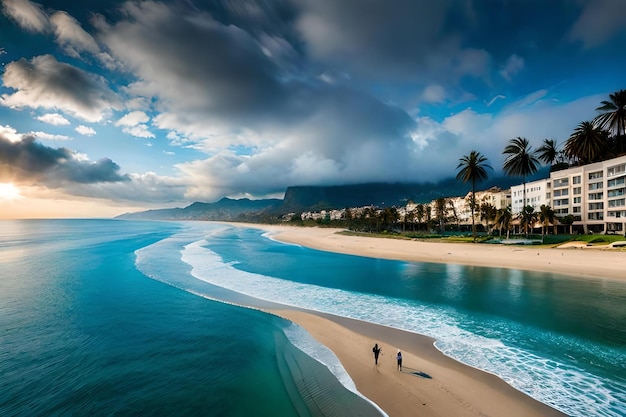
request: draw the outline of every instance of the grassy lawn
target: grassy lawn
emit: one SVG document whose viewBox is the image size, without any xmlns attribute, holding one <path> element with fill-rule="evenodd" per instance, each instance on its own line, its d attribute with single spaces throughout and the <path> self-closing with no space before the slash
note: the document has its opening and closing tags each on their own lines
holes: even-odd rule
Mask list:
<svg viewBox="0 0 626 417">
<path fill-rule="evenodd" d="M 447 242 L 461 242 L 472 243 L 473 239 L 471 235 L 464 234 L 454 235 L 443 235 L 427 233 L 418 233 L 412 232 L 398 233 L 390 232 L 376 233 L 358 232 L 345 230 L 339 233 L 343 235 L 385 238 L 408 240 L 423 240 Z M 622 241 L 626 241 L 626 237 L 619 235 L 606 235 L 594 234 L 592 235 L 544 235 L 542 243 L 534 243 L 534 245 L 548 247 L 556 246 L 568 242 L 584 242 L 594 245 L 607 245 L 613 242 Z M 476 241 L 478 243 L 493 243 L 501 237 L 495 236 L 478 235 Z M 527 239 L 537 240 L 542 241 L 541 235 L 529 235 Z M 511 239 L 526 239 L 526 236 L 511 236 Z"/>
</svg>

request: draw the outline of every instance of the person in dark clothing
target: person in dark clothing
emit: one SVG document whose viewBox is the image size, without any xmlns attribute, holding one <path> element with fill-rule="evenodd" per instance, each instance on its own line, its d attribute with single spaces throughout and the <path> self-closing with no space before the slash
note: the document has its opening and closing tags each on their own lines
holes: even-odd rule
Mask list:
<svg viewBox="0 0 626 417">
<path fill-rule="evenodd" d="M 377 343 L 376 343 L 373 348 L 373 350 L 375 361 L 375 365 L 379 364 L 378 363 L 378 361 L 379 355 L 382 350 L 383 349 L 379 347 Z"/>
<path fill-rule="evenodd" d="M 399 371 L 402 371 L 402 354 L 400 350 L 398 350 L 397 357 L 397 366 Z"/>
</svg>

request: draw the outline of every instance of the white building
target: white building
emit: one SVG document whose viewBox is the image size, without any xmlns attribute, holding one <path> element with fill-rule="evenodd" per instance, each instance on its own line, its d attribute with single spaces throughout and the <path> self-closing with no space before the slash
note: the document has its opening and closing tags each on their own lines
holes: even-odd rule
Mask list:
<svg viewBox="0 0 626 417">
<path fill-rule="evenodd" d="M 531 205 L 537 212 L 542 205 L 552 206 L 551 179 L 536 180 L 538 181 L 527 182 L 525 185 L 525 196 L 526 200 L 524 202 L 524 185 L 511 186 L 511 209 L 513 214 L 521 213 L 524 206 Z"/>
<path fill-rule="evenodd" d="M 555 203 L 553 209 L 560 215 L 572 214 L 576 219 L 574 226 L 582 227 L 585 233 L 590 232 L 598 233 L 603 232 L 623 234 L 626 229 L 626 155 L 613 159 L 551 173 Z M 557 205 L 557 190 L 559 194 L 559 205 Z"/>
</svg>

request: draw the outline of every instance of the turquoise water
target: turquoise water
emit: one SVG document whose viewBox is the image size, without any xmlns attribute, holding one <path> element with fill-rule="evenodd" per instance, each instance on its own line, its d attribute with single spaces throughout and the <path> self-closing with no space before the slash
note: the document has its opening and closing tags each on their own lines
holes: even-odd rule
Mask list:
<svg viewBox="0 0 626 417">
<path fill-rule="evenodd" d="M 345 415 L 346 407 L 362 415 L 380 415 L 374 407 L 343 387 L 324 365 L 312 359 L 289 341 L 288 335 L 306 340 L 284 320 L 253 310 L 212 301 L 148 278 L 137 269 L 135 251 L 182 232 L 181 225 L 170 223 L 142 223 L 99 220 L 77 221 L 57 220 L 53 221 L 0 221 L 0 416 L 92 415 L 145 416 L 153 415 L 270 416 Z M 160 265 L 161 271 L 172 278 L 188 275 L 180 262 Z"/>
<path fill-rule="evenodd" d="M 461 361 L 496 374 L 520 390 L 573 416 L 624 416 L 626 410 L 626 284 L 608 280 L 585 280 L 562 276 L 501 269 L 379 260 L 321 252 L 273 241 L 260 231 L 207 223 L 163 223 L 102 220 L 0 221 L 0 416 L 9 415 L 309 415 L 377 415 L 377 409 L 354 393 L 353 385 L 332 354 L 309 338 L 301 329 L 275 317 L 211 299 L 248 304 L 242 293 L 267 301 L 288 304 L 389 325 L 433 336 L 440 350 Z"/>
</svg>

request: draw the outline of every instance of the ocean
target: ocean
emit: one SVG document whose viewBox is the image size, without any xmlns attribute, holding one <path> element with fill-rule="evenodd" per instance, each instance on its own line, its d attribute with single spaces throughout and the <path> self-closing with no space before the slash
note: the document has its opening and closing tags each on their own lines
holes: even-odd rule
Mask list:
<svg viewBox="0 0 626 417">
<path fill-rule="evenodd" d="M 277 242 L 262 231 L 209 222 L 142 222 L 111 220 L 17 220 L 0 222 L 0 416 L 104 415 L 310 416 L 385 415 L 377 406 L 361 396 L 333 353 L 316 342 L 300 326 L 243 305 L 285 304 L 388 325 L 437 338 L 436 347 L 450 357 L 497 375 L 517 389 L 572 416 L 625 416 L 626 406 L 626 283 L 612 280 L 584 279 L 543 273 L 442 264 L 401 262 L 329 253 Z"/>
</svg>

